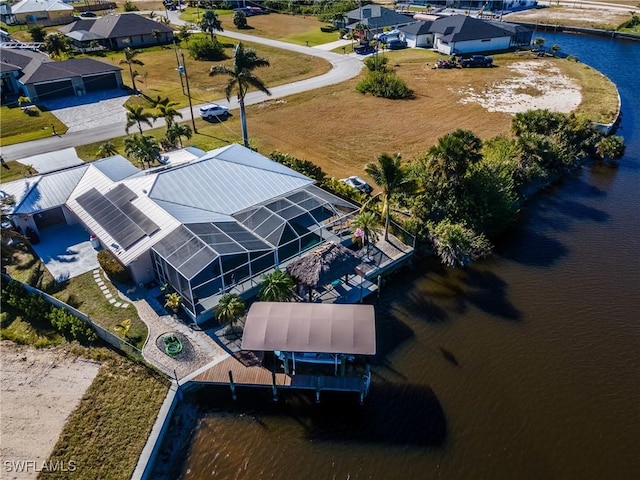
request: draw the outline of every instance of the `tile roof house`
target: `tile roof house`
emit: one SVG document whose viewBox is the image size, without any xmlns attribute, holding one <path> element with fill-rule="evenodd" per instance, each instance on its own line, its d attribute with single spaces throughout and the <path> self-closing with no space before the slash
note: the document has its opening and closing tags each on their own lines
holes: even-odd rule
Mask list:
<svg viewBox="0 0 640 480">
<path fill-rule="evenodd" d="M 74 10 L 72 6 L 60 0 L 23 0 L 10 7 L 13 23 L 21 24 L 32 23 L 44 23 L 48 25 L 58 25 L 71 22 L 74 17 Z"/>
<path fill-rule="evenodd" d="M 79 58 L 62 61 L 54 61 L 42 53 L 19 49 L 0 48 L 0 72 L 2 76 L 2 94 L 22 94 L 29 97 L 32 102 L 40 102 L 59 97 L 82 95 L 86 93 L 122 87 L 121 68 L 108 63 L 89 58 Z"/>
<path fill-rule="evenodd" d="M 342 242 L 336 232 L 346 229 L 349 217 L 358 213 L 358 207 L 315 186 L 313 180 L 240 145 L 230 145 L 205 153 L 194 148 L 189 162 L 140 171 L 125 159 L 117 156 L 47 174 L 0 185 L 0 192 L 16 197 L 11 213 L 15 224 L 25 231 L 28 226 L 38 232 L 41 239 L 46 240 L 46 225 L 80 223 L 98 238 L 103 248 L 110 250 L 128 270 L 136 284 L 153 280 L 169 285 L 182 296 L 184 310 L 196 321 L 203 321 L 211 317 L 221 295 L 230 291 L 243 295 L 255 294 L 261 275 L 280 267 L 312 248 L 329 241 Z"/>
<path fill-rule="evenodd" d="M 446 55 L 456 55 L 476 53 L 485 53 L 508 50 L 515 47 L 530 44 L 532 31 L 523 27 L 517 33 L 515 29 L 506 28 L 501 22 L 492 22 L 479 19 L 466 15 L 455 15 L 439 18 L 433 22 L 429 30 L 434 36 L 433 44 L 435 49 Z"/>
<path fill-rule="evenodd" d="M 173 43 L 173 30 L 166 25 L 135 13 L 124 13 L 122 14 L 110 14 L 94 19 L 80 19 L 58 30 L 70 38 L 75 46 L 82 48 L 87 47 L 89 43 L 95 41 L 107 49 L 114 50 L 123 49 L 127 47 L 136 48 L 161 44 Z M 153 35 L 157 30 L 158 39 Z"/>
</svg>

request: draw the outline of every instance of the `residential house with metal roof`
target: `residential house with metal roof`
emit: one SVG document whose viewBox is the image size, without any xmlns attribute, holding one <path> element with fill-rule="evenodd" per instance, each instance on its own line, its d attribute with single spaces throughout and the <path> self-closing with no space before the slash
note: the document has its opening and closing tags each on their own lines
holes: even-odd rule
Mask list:
<svg viewBox="0 0 640 480">
<path fill-rule="evenodd" d="M 403 27 L 399 27 L 400 34 L 399 36 L 400 40 L 406 41 L 408 47 L 415 47 L 430 48 L 433 46 L 434 34 L 429 30 L 433 22 L 429 21 L 419 21 Z"/>
<path fill-rule="evenodd" d="M 5 195 L 15 195 L 13 214 L 15 224 L 25 231 L 29 226 L 46 239 L 46 226 L 81 222 L 129 271 L 136 284 L 156 280 L 181 294 L 184 309 L 197 322 L 211 317 L 221 295 L 230 291 L 248 296 L 256 292 L 261 276 L 277 267 L 285 267 L 287 262 L 312 248 L 328 241 L 341 242 L 340 232 L 347 229 L 349 218 L 358 213 L 358 207 L 317 187 L 313 180 L 240 145 L 234 144 L 205 153 L 190 161 L 140 171 L 121 156 L 117 156 L 0 186 Z"/>
<path fill-rule="evenodd" d="M 399 28 L 417 22 L 412 17 L 400 14 L 394 11 L 376 4 L 370 4 L 345 13 L 344 19 L 344 28 L 353 32 L 358 24 L 363 24 L 367 30 L 366 36 L 370 39 L 375 35 L 381 33 L 386 29 L 390 30 Z"/>
<path fill-rule="evenodd" d="M 71 22 L 74 17 L 74 7 L 60 0 L 23 0 L 10 6 L 10 23 L 24 24 L 29 23 L 42 23 L 48 25 L 58 25 Z"/>
</svg>

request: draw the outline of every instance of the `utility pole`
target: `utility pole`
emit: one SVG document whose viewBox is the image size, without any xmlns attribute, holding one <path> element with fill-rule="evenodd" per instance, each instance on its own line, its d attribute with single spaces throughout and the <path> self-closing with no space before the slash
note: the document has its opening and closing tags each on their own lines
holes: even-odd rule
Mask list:
<svg viewBox="0 0 640 480">
<path fill-rule="evenodd" d="M 185 81 L 189 103 L 191 118 L 192 119 L 193 133 L 198 133 L 196 126 L 194 117 L 191 97 L 186 66 L 184 54 L 185 53 L 181 52 L 182 62 L 181 69 L 182 69 L 181 73 L 184 73 Z"/>
</svg>

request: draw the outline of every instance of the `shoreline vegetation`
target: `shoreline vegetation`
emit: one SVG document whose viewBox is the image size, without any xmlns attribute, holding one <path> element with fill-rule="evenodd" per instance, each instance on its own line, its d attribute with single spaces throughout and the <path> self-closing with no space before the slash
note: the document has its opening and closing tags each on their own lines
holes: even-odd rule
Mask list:
<svg viewBox="0 0 640 480">
<path fill-rule="evenodd" d="M 490 85 L 495 81 L 488 73 L 504 78 L 509 57 L 496 56 L 506 62 L 495 69 L 477 69 L 471 78 L 468 69 L 450 72 L 431 69 L 438 56 L 430 52 L 401 52 L 388 53 L 389 63 L 414 91 L 415 99 L 401 104 L 400 113 L 392 114 L 393 101 L 356 94 L 354 85 L 361 77 L 345 84 L 325 88 L 322 95 L 311 92 L 248 107 L 249 128 L 256 146 L 263 152 L 285 150 L 289 155 L 278 154 L 292 164 L 309 162 L 328 178 L 361 173 L 365 164 L 379 162 L 384 151 L 402 152 L 401 174 L 411 177 L 416 190 L 394 193 L 392 201 L 420 215 L 420 222 L 397 218 L 406 226 L 430 239 L 439 251 L 452 252 L 451 246 L 464 248 L 449 256 L 450 263 L 465 264 L 484 250 L 476 240 L 479 235 L 498 232 L 515 217 L 522 202 L 590 157 L 604 157 L 594 134 L 588 127 L 587 113 L 567 115 L 541 111 L 514 117 L 504 112 L 489 112 L 478 104 L 459 104 L 454 90 L 445 90 L 444 85 L 473 83 L 477 87 Z M 3 304 L 2 329 L 14 325 L 13 341 L 51 348 L 63 348 L 103 363 L 99 373 L 64 428 L 49 460 L 82 460 L 82 476 L 89 478 L 125 478 L 131 474 L 168 389 L 168 379 L 104 347 L 84 347 L 75 342 L 69 342 L 38 320 L 24 318 L 17 314 L 7 316 Z M 610 87 L 595 81 L 590 68 L 580 63 L 553 58 L 549 60 L 572 69 L 582 87 L 581 108 L 589 108 L 608 119 L 611 114 L 611 97 L 594 107 L 590 102 L 597 102 Z M 238 141 L 239 118 L 231 118 L 222 127 L 197 120 L 200 132 L 190 142 L 207 149 Z M 94 160 L 98 144 L 77 148 L 82 159 Z M 320 120 L 311 130 L 302 119 L 310 118 L 310 111 Z M 124 152 L 122 138 L 113 140 L 117 150 Z M 436 238 L 427 230 L 436 231 L 438 223 L 444 224 Z M 379 210 L 382 204 L 372 201 L 369 207 Z M 161 128 L 150 134 L 160 137 L 165 133 Z M 467 200 L 461 203 L 455 201 L 459 196 Z M 522 54 L 511 54 L 519 61 Z M 406 125 L 419 126 L 409 130 Z"/>
</svg>

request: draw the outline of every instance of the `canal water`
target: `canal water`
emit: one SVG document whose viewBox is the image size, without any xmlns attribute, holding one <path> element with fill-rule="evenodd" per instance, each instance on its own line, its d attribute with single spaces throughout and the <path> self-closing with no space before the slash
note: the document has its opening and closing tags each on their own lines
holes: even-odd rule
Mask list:
<svg viewBox="0 0 640 480">
<path fill-rule="evenodd" d="M 429 261 L 388 281 L 377 304 L 379 348 L 370 397 L 362 408 L 351 395 L 324 395 L 319 407 L 309 395 L 282 395 L 277 405 L 266 396 L 239 391 L 239 404 L 230 403 L 227 389 L 206 389 L 187 399 L 192 413 L 196 408 L 199 420 L 183 449 L 177 447 L 159 461 L 174 464 L 174 475 L 187 479 L 506 479 L 632 479 L 640 476 L 640 198 L 640 45 L 600 38 L 544 34 L 547 45 L 559 44 L 562 50 L 603 71 L 620 87 L 624 116 L 618 133 L 625 136 L 629 149 L 618 167 L 586 167 L 530 202 L 517 227 L 497 245 L 496 253 L 489 259 L 467 270 L 451 270 Z M 175 422 L 187 422 L 184 412 Z"/>
</svg>

